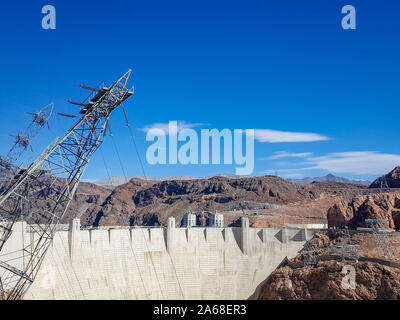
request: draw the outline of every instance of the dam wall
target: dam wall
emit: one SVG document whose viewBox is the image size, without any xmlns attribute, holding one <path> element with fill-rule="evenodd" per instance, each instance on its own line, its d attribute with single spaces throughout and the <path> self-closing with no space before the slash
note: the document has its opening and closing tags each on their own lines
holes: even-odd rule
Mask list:
<svg viewBox="0 0 400 320">
<path fill-rule="evenodd" d="M 176 228 L 174 219 L 170 217 L 167 228 L 157 227 L 147 228 L 143 227 L 95 229 L 81 229 L 79 220 L 74 220 L 69 229 L 57 231 L 34 281 L 26 294 L 24 299 L 176 299 L 247 299 L 253 295 L 257 288 L 282 261 L 286 257 L 294 257 L 318 229 L 284 228 L 250 228 L 246 217 L 242 219 L 242 227 L 226 228 L 206 228 L 202 227 Z M 1 254 L 10 258 L 18 247 L 28 246 L 31 236 L 25 224 L 20 222 L 15 225 L 13 234 Z M 21 259 L 8 259 L 18 267 L 23 266 L 26 261 Z"/>
</svg>

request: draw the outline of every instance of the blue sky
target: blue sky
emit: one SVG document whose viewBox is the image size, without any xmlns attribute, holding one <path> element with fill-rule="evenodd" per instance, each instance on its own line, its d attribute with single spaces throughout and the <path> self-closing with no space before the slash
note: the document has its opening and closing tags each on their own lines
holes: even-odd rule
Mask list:
<svg viewBox="0 0 400 320">
<path fill-rule="evenodd" d="M 397 117 L 399 101 L 400 3 L 393 1 L 335 1 L 331 0 L 277 1 L 100 1 L 35 1 L 2 2 L 0 14 L 1 51 L 0 56 L 0 152 L 5 153 L 13 143 L 9 133 L 15 134 L 27 126 L 30 118 L 23 113 L 35 111 L 53 101 L 57 112 L 75 113 L 78 109 L 66 103 L 66 99 L 82 100 L 88 94 L 76 84 L 96 85 L 102 80 L 112 83 L 130 67 L 134 71 L 130 84 L 135 85 L 135 95 L 125 105 L 143 161 L 148 145 L 143 128 L 176 120 L 197 130 L 202 128 L 257 129 L 255 148 L 255 175 L 278 174 L 284 177 L 318 176 L 329 172 L 346 177 L 372 179 L 387 172 L 400 163 L 399 137 Z M 117 110 L 111 117 L 111 125 L 127 175 L 143 175 L 121 111 Z M 151 165 L 144 163 L 147 176 L 163 176 L 180 175 L 205 176 L 221 173 L 234 173 L 234 165 Z M 107 178 L 102 153 L 111 175 L 123 175 L 111 138 L 107 137 L 100 151 L 94 157 L 85 175 L 87 180 Z M 71 120 L 54 116 L 50 120 L 51 131 L 43 130 L 33 143 L 34 154 L 28 153 L 24 160 L 29 161 L 58 135 L 62 135 L 72 124 Z M 47 4 L 55 5 L 57 15 L 57 30 L 42 30 L 41 25 L 41 7 Z M 341 8 L 347 4 L 354 5 L 357 13 L 357 30 L 341 29 Z M 289 133 L 313 133 L 304 136 Z"/>
</svg>

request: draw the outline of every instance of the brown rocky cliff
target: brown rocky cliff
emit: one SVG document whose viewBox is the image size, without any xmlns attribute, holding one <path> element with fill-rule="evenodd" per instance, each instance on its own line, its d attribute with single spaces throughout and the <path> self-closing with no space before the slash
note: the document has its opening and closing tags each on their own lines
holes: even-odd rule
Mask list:
<svg viewBox="0 0 400 320">
<path fill-rule="evenodd" d="M 251 216 L 251 222 L 260 227 L 265 227 L 271 225 L 278 225 L 284 221 L 288 223 L 305 223 L 311 220 L 298 220 L 295 216 L 314 217 L 321 217 L 326 218 L 326 208 L 333 204 L 339 199 L 348 199 L 357 195 L 381 193 L 381 189 L 367 189 L 366 187 L 329 181 L 325 182 L 318 182 L 307 185 L 290 182 L 273 176 L 233 179 L 222 177 L 216 177 L 205 179 L 158 181 L 148 181 L 133 178 L 130 182 L 112 189 L 83 182 L 79 184 L 77 191 L 66 214 L 63 219 L 63 223 L 69 223 L 74 217 L 79 217 L 83 226 L 136 225 L 165 225 L 169 216 L 175 216 L 178 224 L 186 212 L 191 211 L 200 215 L 202 211 L 213 212 L 217 210 L 234 210 L 231 215 L 226 215 L 226 225 L 239 218 L 237 211 L 241 209 L 244 203 L 250 203 L 248 211 L 257 206 L 271 205 L 264 208 L 264 214 L 272 214 L 275 216 Z M 46 205 L 39 198 L 32 207 L 40 208 Z M 57 179 L 56 188 L 61 188 L 64 179 Z M 270 209 L 274 205 L 278 209 Z M 203 218 L 208 219 L 206 214 Z"/>
<path fill-rule="evenodd" d="M 179 180 L 146 183 L 142 181 L 135 181 L 135 185 L 132 185 L 132 181 L 115 189 L 106 200 L 97 214 L 90 217 L 93 225 L 152 225 L 165 224 L 169 216 L 175 216 L 178 222 L 182 219 L 183 215 L 189 211 L 196 212 L 220 210 L 226 207 L 231 203 L 236 203 L 242 201 L 252 201 L 256 203 L 287 204 L 294 204 L 312 201 L 323 198 L 357 194 L 370 191 L 364 187 L 329 181 L 304 185 L 286 181 L 278 177 L 270 176 L 235 179 L 231 179 L 224 177 L 215 177 L 207 179 Z"/>
<path fill-rule="evenodd" d="M 376 263 L 366 262 L 332 261 L 323 261 L 318 264 L 318 267 L 314 268 L 307 267 L 294 269 L 288 266 L 284 267 L 273 272 L 260 290 L 259 299 L 262 300 L 374 300 L 400 300 L 400 269 L 380 265 Z M 344 265 L 350 265 L 355 268 L 356 280 L 356 289 L 342 287 L 342 279 L 346 276 L 342 272 Z"/>
<path fill-rule="evenodd" d="M 400 229 L 400 191 L 395 192 L 381 193 L 366 195 L 359 195 L 355 197 L 350 201 L 342 201 L 329 208 L 327 212 L 328 223 L 329 227 L 341 227 L 346 225 L 353 227 L 368 227 L 364 220 L 369 219 L 383 219 L 387 222 L 380 227 L 383 227 L 395 229 Z"/>
<path fill-rule="evenodd" d="M 136 206 L 135 198 L 138 192 L 144 189 L 151 187 L 155 182 L 153 181 L 146 181 L 138 179 L 131 179 L 129 182 L 123 185 L 116 187 L 104 201 L 100 208 L 89 217 L 88 221 L 88 225 L 99 226 L 101 220 L 103 225 L 134 225 L 133 213 L 135 212 Z"/>
<path fill-rule="evenodd" d="M 392 256 L 386 258 L 382 257 L 382 252 L 378 248 L 376 239 L 373 235 L 366 233 L 360 233 L 352 234 L 350 238 L 344 236 L 343 231 L 329 231 L 316 234 L 311 241 L 315 249 L 311 251 L 317 260 L 317 264 L 313 266 L 304 266 L 305 252 L 299 253 L 295 258 L 288 260 L 269 275 L 259 292 L 258 299 L 277 300 L 378 300 L 400 300 L 400 237 L 395 231 L 386 237 L 393 250 Z M 333 248 L 344 243 L 355 245 L 359 256 L 358 260 L 343 260 Z M 343 287 L 342 282 L 346 274 L 343 267 L 351 265 L 355 270 L 355 288 Z"/>
</svg>

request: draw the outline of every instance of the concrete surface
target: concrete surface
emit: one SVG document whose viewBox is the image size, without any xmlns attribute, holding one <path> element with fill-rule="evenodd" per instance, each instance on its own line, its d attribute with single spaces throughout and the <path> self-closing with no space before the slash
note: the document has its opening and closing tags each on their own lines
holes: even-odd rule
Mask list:
<svg viewBox="0 0 400 320">
<path fill-rule="evenodd" d="M 37 277 L 25 296 L 25 299 L 206 299 L 214 300 L 223 299 L 247 299 L 253 295 L 257 288 L 279 264 L 286 257 L 294 257 L 306 242 L 319 229 L 289 228 L 285 229 L 271 228 L 250 228 L 246 217 L 240 228 L 206 228 L 202 227 L 176 228 L 174 219 L 170 218 L 167 228 L 156 227 L 150 228 L 116 228 L 85 230 L 80 229 L 79 220 L 74 220 L 68 231 L 58 231 L 38 272 Z M 25 223 L 16 223 L 13 233 L 2 252 L 0 259 L 13 257 L 13 252 L 27 245 L 33 240 Z M 7 260 L 17 267 L 21 267 L 27 262 L 22 258 Z"/>
</svg>

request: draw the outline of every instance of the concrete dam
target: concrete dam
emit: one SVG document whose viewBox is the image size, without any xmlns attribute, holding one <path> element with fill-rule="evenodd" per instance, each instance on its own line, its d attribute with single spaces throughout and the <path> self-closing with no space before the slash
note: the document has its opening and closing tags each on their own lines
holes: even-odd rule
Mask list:
<svg viewBox="0 0 400 320">
<path fill-rule="evenodd" d="M 169 218 L 167 227 L 114 227 L 91 229 L 81 229 L 79 220 L 75 219 L 71 224 L 57 231 L 33 283 L 23 299 L 65 299 L 69 300 L 82 299 L 207 299 L 211 300 L 226 299 L 249 299 L 257 294 L 257 288 L 282 261 L 286 257 L 294 257 L 304 245 L 319 229 L 305 228 L 251 228 L 247 218 L 242 218 L 242 227 L 220 228 L 199 227 L 175 228 L 175 218 Z M 22 257 L 16 257 L 15 252 L 29 246 L 33 236 L 25 222 L 19 222 L 14 225 L 14 230 L 0 257 L 16 267 L 23 267 L 27 261 Z"/>
</svg>

